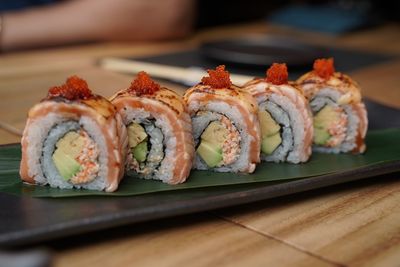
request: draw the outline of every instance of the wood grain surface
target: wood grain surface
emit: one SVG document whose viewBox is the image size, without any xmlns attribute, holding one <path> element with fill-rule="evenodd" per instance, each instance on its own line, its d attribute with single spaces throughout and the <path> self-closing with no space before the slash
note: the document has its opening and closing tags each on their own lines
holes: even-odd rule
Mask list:
<svg viewBox="0 0 400 267">
<path fill-rule="evenodd" d="M 39 245 L 49 247 L 54 253 L 54 266 L 243 266 L 400 266 L 400 182 L 398 174 L 362 181 L 222 210 L 168 219 L 144 224 L 132 225 L 59 240 Z M 84 77 L 95 92 L 109 97 L 117 90 L 129 86 L 132 76 L 101 70 L 97 65 L 99 59 L 106 56 L 128 56 L 156 54 L 193 47 L 204 40 L 236 36 L 245 33 L 257 33 L 286 34 L 319 44 L 329 44 L 368 51 L 378 51 L 396 56 L 400 55 L 400 29 L 398 25 L 388 25 L 339 37 L 327 36 L 310 32 L 297 32 L 287 28 L 268 26 L 261 23 L 219 28 L 201 32 L 185 40 L 153 44 L 106 43 L 82 45 L 6 54 L 0 55 L 0 122 L 22 131 L 28 109 L 45 95 L 50 86 L 62 83 L 67 76 L 74 74 Z M 350 74 L 362 85 L 365 96 L 391 106 L 400 107 L 400 60 L 394 60 L 385 63 L 358 70 Z M 18 142 L 20 137 L 0 127 L 0 143 Z M 185 88 L 172 84 L 166 85 L 181 92 Z"/>
<path fill-rule="evenodd" d="M 334 266 L 334 265 L 317 257 L 313 257 L 302 251 L 238 225 L 231 223 L 208 214 L 196 214 L 198 215 L 186 216 L 164 220 L 143 225 L 124 227 L 104 236 L 93 234 L 94 240 L 83 245 L 78 244 L 76 248 L 70 248 L 71 243 L 79 243 L 80 239 L 69 240 L 69 244 L 55 245 L 61 252 L 56 259 L 56 266 L 70 266 L 72 261 L 75 266 L 93 266 L 100 263 L 104 266 L 242 266 L 273 266 L 277 263 L 287 266 Z M 65 252 L 62 246 L 67 246 Z M 112 238 L 112 246 L 109 245 Z"/>
<path fill-rule="evenodd" d="M 339 264 L 355 266 L 385 266 L 386 262 L 400 263 L 399 245 L 400 241 L 400 181 L 397 173 L 391 177 L 370 183 L 370 181 L 354 183 L 358 187 L 349 187 L 345 185 L 338 186 L 341 190 L 324 189 L 322 193 L 312 194 L 304 193 L 295 197 L 271 201 L 261 202 L 254 205 L 248 205 L 237 208 L 224 210 L 216 213 L 227 220 L 247 227 L 255 231 L 276 239 L 302 250 L 307 251 Z"/>
</svg>

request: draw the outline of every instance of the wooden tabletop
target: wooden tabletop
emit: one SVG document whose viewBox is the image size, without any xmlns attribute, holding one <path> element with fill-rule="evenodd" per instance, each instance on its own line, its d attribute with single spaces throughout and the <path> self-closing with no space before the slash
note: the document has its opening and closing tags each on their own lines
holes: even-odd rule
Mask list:
<svg viewBox="0 0 400 267">
<path fill-rule="evenodd" d="M 54 266 L 161 266 L 400 266 L 400 184 L 399 173 L 366 180 L 231 208 L 161 220 L 153 222 L 126 226 L 54 241 L 45 244 L 54 254 Z M 377 51 L 391 55 L 400 55 L 400 26 L 388 25 L 339 37 L 325 36 L 320 34 L 294 31 L 286 28 L 267 26 L 261 23 L 256 24 L 219 28 L 198 33 L 185 40 L 153 44 L 102 43 L 4 54 L 0 56 L 0 143 L 20 142 L 18 133 L 23 129 L 28 109 L 45 95 L 50 86 L 62 83 L 67 76 L 74 74 L 84 77 L 95 92 L 108 96 L 117 90 L 126 87 L 131 81 L 132 76 L 106 71 L 98 67 L 97 63 L 100 58 L 107 56 L 135 56 L 150 55 L 179 50 L 194 46 L 203 40 L 235 36 L 251 32 L 262 32 L 286 34 L 315 43 L 332 45 L 368 51 Z M 365 96 L 387 105 L 400 107 L 400 58 L 349 73 L 361 84 Z M 185 88 L 172 84 L 166 84 L 181 92 Z"/>
</svg>

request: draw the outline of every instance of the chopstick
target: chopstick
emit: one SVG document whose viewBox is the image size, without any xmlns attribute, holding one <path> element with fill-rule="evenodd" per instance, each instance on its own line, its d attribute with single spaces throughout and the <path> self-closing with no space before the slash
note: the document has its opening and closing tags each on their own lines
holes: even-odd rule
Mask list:
<svg viewBox="0 0 400 267">
<path fill-rule="evenodd" d="M 100 60 L 99 64 L 102 68 L 113 71 L 133 74 L 137 73 L 141 71 L 145 71 L 152 76 L 173 81 L 187 85 L 192 86 L 196 84 L 200 81 L 203 76 L 208 75 L 204 69 L 197 67 L 191 67 L 187 68 L 158 64 L 139 61 L 128 59 L 118 58 L 112 57 L 108 57 Z M 253 78 L 253 77 L 244 75 L 236 74 L 231 74 L 231 79 L 233 83 L 240 86 Z"/>
<path fill-rule="evenodd" d="M 15 127 L 6 123 L 2 122 L 0 122 L 0 129 L 2 129 L 10 133 L 18 136 L 22 136 L 22 131 Z"/>
</svg>

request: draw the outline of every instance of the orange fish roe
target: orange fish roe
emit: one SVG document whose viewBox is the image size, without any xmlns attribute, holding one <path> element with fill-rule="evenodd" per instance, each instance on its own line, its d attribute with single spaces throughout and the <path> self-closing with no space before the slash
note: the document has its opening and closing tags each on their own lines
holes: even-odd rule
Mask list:
<svg viewBox="0 0 400 267">
<path fill-rule="evenodd" d="M 231 80 L 230 79 L 230 75 L 228 71 L 225 71 L 225 65 L 220 65 L 214 70 L 207 70 L 209 77 L 203 77 L 201 81 L 203 83 L 202 84 L 211 86 L 213 88 L 217 88 L 215 89 L 222 88 L 230 88 L 232 84 Z"/>
<path fill-rule="evenodd" d="M 61 97 L 62 97 L 69 100 L 86 99 L 93 97 L 93 94 L 89 88 L 87 82 L 77 76 L 70 76 L 66 81 L 66 83 L 60 86 L 55 86 L 49 89 L 48 94 L 48 98 Z"/>
<path fill-rule="evenodd" d="M 329 58 L 327 59 L 316 59 L 313 66 L 314 70 L 315 73 L 322 78 L 327 79 L 331 77 L 335 71 L 333 58 Z"/>
<path fill-rule="evenodd" d="M 131 85 L 128 90 L 129 92 L 133 93 L 138 96 L 147 94 L 148 95 L 154 94 L 156 91 L 160 90 L 160 85 L 153 81 L 147 73 L 143 71 L 142 71 L 138 73 L 137 77 L 131 84 Z"/>
<path fill-rule="evenodd" d="M 267 82 L 277 85 L 286 84 L 288 81 L 288 74 L 287 67 L 285 63 L 273 63 L 271 67 L 266 71 L 266 78 Z"/>
</svg>

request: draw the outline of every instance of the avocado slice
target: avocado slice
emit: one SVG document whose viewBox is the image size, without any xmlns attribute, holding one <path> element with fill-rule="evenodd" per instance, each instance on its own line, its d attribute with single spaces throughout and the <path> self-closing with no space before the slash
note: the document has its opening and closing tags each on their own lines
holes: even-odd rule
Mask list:
<svg viewBox="0 0 400 267">
<path fill-rule="evenodd" d="M 201 137 L 202 140 L 212 144 L 214 144 L 218 146 L 222 146 L 222 145 L 225 141 L 229 132 L 227 128 L 219 121 L 212 121 L 206 128 L 202 134 Z"/>
<path fill-rule="evenodd" d="M 319 128 L 328 128 L 326 127 L 335 121 L 336 121 L 340 119 L 339 117 L 339 113 L 330 105 L 325 105 L 314 117 L 314 125 Z"/>
<path fill-rule="evenodd" d="M 279 124 L 273 119 L 269 112 L 260 109 L 259 112 L 259 117 L 261 129 L 262 137 L 270 136 L 274 135 L 279 132 L 281 128 Z"/>
<path fill-rule="evenodd" d="M 84 145 L 85 140 L 78 132 L 74 131 L 70 131 L 63 136 L 56 144 L 56 148 L 52 156 L 53 162 L 57 170 L 62 177 L 66 180 L 68 180 L 81 170 L 81 165 L 75 159 L 79 154 L 82 150 Z"/>
<path fill-rule="evenodd" d="M 59 173 L 63 178 L 63 179 L 68 180 L 71 178 L 81 170 L 81 165 L 73 158 L 60 149 L 56 149 L 52 157 L 55 166 Z"/>
<path fill-rule="evenodd" d="M 314 136 L 313 140 L 315 144 L 320 145 L 324 145 L 331 137 L 331 136 L 328 131 L 329 126 L 340 120 L 339 114 L 332 106 L 328 105 L 327 105 L 321 109 L 314 117 L 313 119 L 314 127 Z"/>
<path fill-rule="evenodd" d="M 136 123 L 131 123 L 128 127 L 128 132 L 129 146 L 132 148 L 136 147 L 137 145 L 146 139 L 148 135 L 147 134 L 145 130 L 140 124 Z"/>
<path fill-rule="evenodd" d="M 144 162 L 146 159 L 148 151 L 147 143 L 147 139 L 145 139 L 145 140 L 138 144 L 133 148 L 132 149 L 132 153 L 134 158 L 139 162 Z"/>
<path fill-rule="evenodd" d="M 331 136 L 326 129 L 316 128 L 314 128 L 314 135 L 313 142 L 318 145 L 324 145 L 331 137 Z"/>
<path fill-rule="evenodd" d="M 197 149 L 197 152 L 200 156 L 210 168 L 216 167 L 222 160 L 223 159 L 222 154 L 222 149 L 209 142 L 203 140 Z"/>
<path fill-rule="evenodd" d="M 275 149 L 281 144 L 282 140 L 280 134 L 280 132 L 270 136 L 267 136 L 262 139 L 261 150 L 263 153 L 268 154 L 272 154 Z"/>
<path fill-rule="evenodd" d="M 222 146 L 225 141 L 227 137 L 229 132 L 227 128 L 219 121 L 212 121 L 206 128 L 201 136 L 201 140 L 197 152 L 210 168 L 216 167 L 223 160 L 222 151 Z"/>
<path fill-rule="evenodd" d="M 82 150 L 84 145 L 85 139 L 84 141 L 85 138 L 75 131 L 71 131 L 67 133 L 57 142 L 56 147 L 58 148 L 57 149 L 68 155 L 73 159 L 75 159 L 79 154 Z"/>
</svg>

